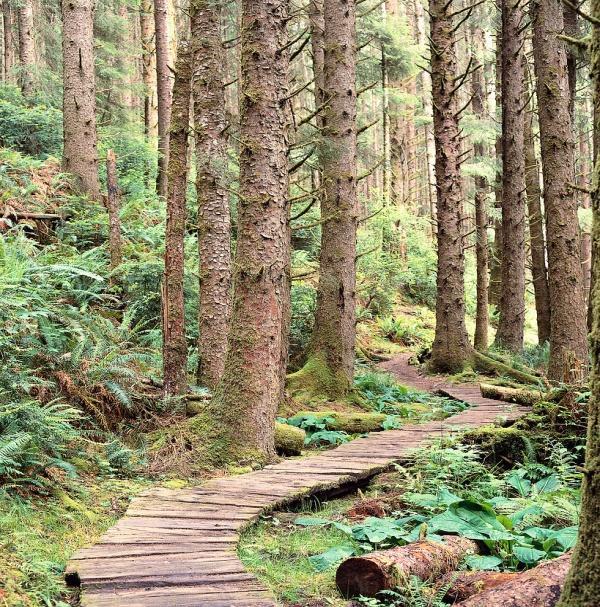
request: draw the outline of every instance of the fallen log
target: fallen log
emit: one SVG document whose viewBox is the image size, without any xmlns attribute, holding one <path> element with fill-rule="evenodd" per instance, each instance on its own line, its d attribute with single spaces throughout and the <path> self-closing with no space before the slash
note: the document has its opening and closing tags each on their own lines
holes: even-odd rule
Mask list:
<svg viewBox="0 0 600 607">
<path fill-rule="evenodd" d="M 275 425 L 275 447 L 277 452 L 287 456 L 300 455 L 304 446 L 306 435 L 305 431 L 301 429 L 287 424 L 276 422 Z"/>
<path fill-rule="evenodd" d="M 457 603 L 455 607 L 554 607 L 558 602 L 570 566 L 571 552 L 560 557 L 545 562 L 530 570 L 517 574 L 505 582 Z"/>
<path fill-rule="evenodd" d="M 348 412 L 326 411 L 313 412 L 309 411 L 300 411 L 291 418 L 314 417 L 323 422 L 328 430 L 343 431 L 352 434 L 357 433 L 361 433 L 384 430 L 382 424 L 389 416 L 381 413 L 364 412 Z"/>
<path fill-rule="evenodd" d="M 443 542 L 435 542 L 427 540 L 420 541 L 400 547 L 371 553 L 366 555 L 347 559 L 338 568 L 336 574 L 336 583 L 343 596 L 347 598 L 358 596 L 375 597 L 380 591 L 393 589 L 406 583 L 411 576 L 416 576 L 422 580 L 436 578 L 455 569 L 463 558 L 470 554 L 477 554 L 479 550 L 477 543 L 470 539 L 453 536 L 446 536 Z"/>
<path fill-rule="evenodd" d="M 544 392 L 537 390 L 519 389 L 494 385 L 482 383 L 480 386 L 480 390 L 483 397 L 513 403 L 531 406 L 543 400 L 544 400 Z"/>
<path fill-rule="evenodd" d="M 462 601 L 474 595 L 492 588 L 511 580 L 520 574 L 512 572 L 490 571 L 461 571 L 445 574 L 436 586 L 439 588 L 449 586 L 448 590 L 444 596 L 444 600 L 453 604 L 456 602 Z"/>
</svg>

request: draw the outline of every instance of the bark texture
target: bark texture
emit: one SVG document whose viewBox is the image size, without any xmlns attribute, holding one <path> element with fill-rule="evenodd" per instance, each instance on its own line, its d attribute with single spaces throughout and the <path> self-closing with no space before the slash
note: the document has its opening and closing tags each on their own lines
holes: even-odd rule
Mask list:
<svg viewBox="0 0 600 607">
<path fill-rule="evenodd" d="M 92 199 L 100 200 L 96 122 L 96 109 L 93 34 L 94 0 L 62 0 L 63 40 L 63 122 L 64 137 L 63 164 L 65 170 L 76 177 L 78 188 Z"/>
<path fill-rule="evenodd" d="M 3 29 L 3 70 L 5 82 L 10 83 L 13 81 L 13 74 L 15 58 L 12 20 L 13 22 L 13 12 L 9 0 L 3 0 L 2 3 Z"/>
<path fill-rule="evenodd" d="M 288 177 L 285 97 L 287 93 L 288 58 L 285 51 L 287 6 L 285 0 L 242 0 L 241 54 L 242 59 L 240 156 L 240 195 L 238 211 L 238 234 L 235 261 L 233 310 L 223 377 L 209 406 L 209 418 L 213 424 L 213 439 L 222 459 L 248 460 L 268 460 L 274 456 L 274 423 L 281 393 L 281 345 L 288 250 L 287 224 Z"/>
<path fill-rule="evenodd" d="M 443 542 L 421 541 L 404 546 L 375 552 L 359 557 L 349 558 L 338 567 L 336 574 L 336 585 L 345 598 L 360 596 L 374 597 L 383 590 L 390 590 L 406 583 L 412 575 L 422 580 L 432 579 L 455 569 L 463 558 L 469 554 L 477 554 L 479 550 L 477 543 L 470 539 L 451 536 L 447 536 Z"/>
<path fill-rule="evenodd" d="M 569 382 L 580 381 L 586 376 L 588 365 L 586 320 L 580 252 L 580 245 L 576 196 L 572 185 L 575 181 L 574 158 L 574 142 L 570 112 L 570 94 L 565 45 L 558 37 L 563 31 L 562 3 L 558 0 L 545 0 L 532 5 L 534 64 L 536 72 L 547 231 L 549 289 L 552 314 L 551 321 L 549 379 Z"/>
<path fill-rule="evenodd" d="M 108 150 L 106 157 L 107 191 L 107 208 L 109 220 L 109 239 L 110 267 L 112 271 L 122 263 L 122 246 L 121 235 L 119 191 L 116 164 L 116 157 L 113 150 Z"/>
<path fill-rule="evenodd" d="M 551 316 L 546 258 L 546 241 L 543 224 L 544 220 L 541 203 L 542 195 L 539 174 L 539 167 L 535 151 L 534 138 L 532 127 L 533 113 L 525 118 L 524 142 L 525 146 L 525 169 L 531 257 L 531 270 L 534 290 L 538 336 L 538 340 L 541 345 L 550 340 Z"/>
<path fill-rule="evenodd" d="M 474 339 L 474 345 L 477 350 L 484 351 L 488 349 L 489 341 L 488 335 L 489 319 L 488 299 L 489 281 L 488 265 L 489 266 L 487 197 L 489 189 L 486 178 L 478 175 L 475 179 L 475 202 L 476 244 L 476 268 L 477 276 L 476 299 L 476 321 Z M 485 116 L 485 87 L 483 69 L 478 69 L 472 75 L 472 110 L 479 120 L 483 120 Z M 483 33 L 479 28 L 473 28 L 472 38 L 477 51 L 482 52 L 484 48 Z M 474 144 L 474 155 L 476 159 L 483 160 L 486 151 L 483 143 L 478 142 Z"/>
<path fill-rule="evenodd" d="M 184 287 L 184 242 L 186 230 L 187 149 L 190 118 L 191 78 L 192 69 L 190 48 L 188 42 L 182 41 L 179 46 L 174 84 L 170 131 L 170 140 L 173 153 L 168 169 L 167 213 L 165 243 L 165 264 L 162 294 L 163 332 L 163 375 L 164 395 L 169 396 L 183 394 L 187 385 L 187 343 L 185 333 Z"/>
<path fill-rule="evenodd" d="M 169 129 L 172 99 L 171 80 L 169 68 L 169 45 L 168 8 L 169 0 L 154 0 L 155 45 L 156 65 L 158 123 L 158 148 L 159 156 L 158 160 L 157 189 L 158 194 L 167 197 L 167 172 L 169 157 Z"/>
<path fill-rule="evenodd" d="M 435 338 L 432 348 L 430 366 L 433 371 L 454 373 L 462 370 L 470 355 L 472 349 L 469 342 L 465 322 L 464 281 L 464 254 L 462 242 L 462 189 L 459 160 L 460 152 L 460 140 L 458 106 L 456 95 L 457 62 L 454 26 L 450 5 L 444 0 L 430 0 L 429 5 L 430 20 L 432 89 L 436 158 L 435 169 L 437 192 L 437 240 L 438 250 L 437 273 L 436 318 Z"/>
<path fill-rule="evenodd" d="M 321 203 L 322 227 L 319 280 L 314 328 L 311 343 L 311 355 L 323 368 L 324 381 L 320 388 L 332 398 L 345 394 L 350 389 L 353 379 L 355 335 L 355 279 L 356 235 L 358 214 L 356 168 L 356 55 L 355 6 L 343 0 L 324 0 L 324 81 L 326 104 L 323 120 L 323 139 L 320 152 L 323 173 L 324 191 Z"/>
<path fill-rule="evenodd" d="M 227 125 L 225 111 L 224 70 L 220 32 L 221 5 L 210 0 L 192 0 L 192 35 L 194 43 L 194 73 L 193 80 L 194 116 L 197 170 L 196 185 L 198 204 L 198 232 L 200 279 L 199 324 L 199 353 L 198 382 L 211 388 L 215 388 L 223 373 L 227 344 L 227 337 L 231 307 L 231 277 L 230 208 L 225 184 L 227 165 L 227 155 L 225 133 Z"/>
<path fill-rule="evenodd" d="M 520 352 L 523 347 L 525 311 L 525 211 L 526 207 L 525 192 L 525 164 L 523 143 L 524 115 L 523 101 L 524 95 L 524 73 L 522 57 L 524 39 L 523 28 L 523 10 L 518 0 L 502 0 L 502 127 L 502 246 L 501 283 L 499 309 L 499 322 L 495 340 L 496 345 L 512 352 Z"/>
<path fill-rule="evenodd" d="M 572 563 L 558 607 L 593 607 L 600 604 L 600 511 L 600 256 L 600 192 L 598 188 L 598 180 L 600 165 L 596 159 L 594 186 L 592 193 L 593 225 L 592 235 L 593 251 L 593 271 L 591 299 L 592 320 L 591 343 L 592 366 L 591 381 L 591 397 L 588 410 L 588 428 L 582 490 L 582 501 L 580 514 L 578 542 L 573 552 Z M 594 101 L 596 105 L 600 100 L 600 25 L 595 25 L 592 30 L 591 53 L 591 74 L 593 81 Z M 591 0 L 591 15 L 600 23 L 600 0 Z M 600 127 L 600 115 L 595 112 L 594 121 L 595 130 Z"/>
<path fill-rule="evenodd" d="M 445 575 L 436 586 L 441 587 L 451 584 L 451 585 L 443 600 L 452 604 L 462 601 L 474 595 L 488 590 L 513 579 L 518 574 L 511 572 L 489 571 L 462 571 L 458 572 L 451 572 Z"/>
<path fill-rule="evenodd" d="M 142 80 L 144 87 L 143 99 L 144 101 L 144 123 L 146 135 L 153 138 L 157 136 L 157 123 L 158 119 L 157 110 L 157 84 L 156 55 L 155 51 L 153 5 L 152 0 L 142 0 L 140 7 L 140 35 L 142 51 Z"/>
<path fill-rule="evenodd" d="M 516 575 L 511 579 L 502 584 L 473 596 L 455 605 L 458 607 L 556 607 L 569 567 L 571 554 L 567 553 L 559 558 L 545 562 L 532 569 Z M 585 607 L 591 607 L 598 603 L 589 603 Z"/>
<path fill-rule="evenodd" d="M 33 10 L 33 4 L 32 0 L 20 0 L 17 10 L 17 16 L 19 36 L 19 60 L 20 66 L 19 77 L 19 81 L 22 93 L 26 97 L 30 97 L 34 90 L 34 85 L 33 70 L 35 66 L 35 50 L 34 33 Z"/>
</svg>

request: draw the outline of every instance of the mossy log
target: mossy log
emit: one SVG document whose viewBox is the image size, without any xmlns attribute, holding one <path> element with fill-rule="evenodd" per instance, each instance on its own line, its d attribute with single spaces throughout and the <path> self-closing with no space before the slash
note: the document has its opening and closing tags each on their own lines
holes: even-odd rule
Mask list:
<svg viewBox="0 0 600 607">
<path fill-rule="evenodd" d="M 455 569 L 466 555 L 479 553 L 478 543 L 470 539 L 447 535 L 442 543 L 425 540 L 388 550 L 374 552 L 363 556 L 349 558 L 338 567 L 336 574 L 336 583 L 343 596 L 347 598 L 358 596 L 374 597 L 383 590 L 390 590 L 403 585 L 414 575 L 422 580 L 433 579 Z"/>
<path fill-rule="evenodd" d="M 480 386 L 481 393 L 483 397 L 513 403 L 531 406 L 545 399 L 545 393 L 541 391 L 537 390 L 520 389 L 505 387 L 482 383 Z"/>
<path fill-rule="evenodd" d="M 460 440 L 463 444 L 479 447 L 484 463 L 499 465 L 504 468 L 510 468 L 519 462 L 535 459 L 535 449 L 526 432 L 518 428 L 512 427 L 505 428 L 489 425 L 466 431 L 461 435 Z"/>
<path fill-rule="evenodd" d="M 437 586 L 439 588 L 450 586 L 444 597 L 445 601 L 453 604 L 457 602 L 462 601 L 478 593 L 488 590 L 513 579 L 518 574 L 513 572 L 491 571 L 461 571 L 457 572 L 451 572 L 442 577 Z"/>
<path fill-rule="evenodd" d="M 389 415 L 378 413 L 347 412 L 325 411 L 314 412 L 308 411 L 301 411 L 293 417 L 298 418 L 306 416 L 312 416 L 324 421 L 327 429 L 347 432 L 349 434 L 370 432 L 383 430 L 382 424 Z"/>
<path fill-rule="evenodd" d="M 543 378 L 536 376 L 533 370 L 529 372 L 518 370 L 502 362 L 474 350 L 472 356 L 472 362 L 474 369 L 482 373 L 494 375 L 511 377 L 524 384 L 538 385 L 545 382 Z"/>
<path fill-rule="evenodd" d="M 515 575 L 509 580 L 501 584 L 472 596 L 456 604 L 456 607 L 554 607 L 558 602 L 570 566 L 571 554 L 567 553 L 559 558 L 545 562 L 532 569 Z"/>
<path fill-rule="evenodd" d="M 300 455 L 304 446 L 306 435 L 305 431 L 299 428 L 287 424 L 276 422 L 275 427 L 275 447 L 277 452 L 283 455 L 289 456 Z"/>
</svg>

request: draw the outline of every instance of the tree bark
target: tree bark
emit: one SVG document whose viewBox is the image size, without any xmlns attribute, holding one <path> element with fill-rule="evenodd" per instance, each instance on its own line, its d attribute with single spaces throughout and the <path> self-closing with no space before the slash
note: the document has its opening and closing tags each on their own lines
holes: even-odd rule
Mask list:
<svg viewBox="0 0 600 607">
<path fill-rule="evenodd" d="M 568 553 L 560 557 L 543 563 L 530 570 L 517 574 L 511 579 L 502 584 L 480 593 L 456 604 L 457 607 L 555 607 L 565 580 L 572 554 Z M 598 603 L 589 603 L 586 607 L 591 607 Z"/>
<path fill-rule="evenodd" d="M 476 320 L 474 338 L 474 347 L 480 351 L 486 351 L 488 347 L 489 310 L 488 306 L 489 270 L 488 229 L 487 196 L 489 189 L 486 178 L 478 175 L 475 179 L 475 189 L 476 257 Z M 472 108 L 473 112 L 478 119 L 483 121 L 485 114 L 485 87 L 483 69 L 478 69 L 471 75 Z M 484 51 L 483 33 L 480 28 L 473 27 L 472 35 L 475 52 L 480 53 Z M 483 160 L 486 152 L 483 143 L 478 142 L 474 144 L 474 155 L 477 160 Z"/>
<path fill-rule="evenodd" d="M 454 604 L 477 594 L 488 590 L 513 579 L 518 574 L 514 572 L 488 571 L 460 571 L 458 572 L 451 572 L 447 574 L 437 583 L 436 587 L 443 587 L 450 583 L 451 586 L 444 597 L 444 601 Z"/>
<path fill-rule="evenodd" d="M 522 58 L 524 36 L 522 28 L 524 15 L 519 0 L 502 0 L 502 167 L 502 246 L 501 283 L 499 309 L 499 322 L 495 340 L 496 345 L 512 352 L 519 352 L 523 349 L 525 309 L 525 212 L 526 206 L 524 142 L 523 134 L 524 126 L 524 72 Z"/>
<path fill-rule="evenodd" d="M 593 226 L 592 232 L 593 254 L 593 267 L 592 290 L 590 298 L 592 314 L 592 328 L 590 340 L 592 361 L 591 374 L 591 397 L 588 408 L 588 425 L 585 462 L 583 470 L 582 499 L 579 522 L 578 542 L 574 550 L 571 565 L 558 607 L 593 607 L 600 604 L 600 560 L 598 556 L 600 549 L 600 342 L 600 243 L 600 192 L 598 185 L 600 166 L 596 157 L 594 185 L 592 192 Z M 600 0 L 592 0 L 590 7 L 591 16 L 597 21 L 592 27 L 590 57 L 591 61 L 590 72 L 593 83 L 593 98 L 595 108 L 600 101 L 600 25 Z M 600 113 L 596 112 L 594 116 L 594 130 L 600 129 Z"/>
<path fill-rule="evenodd" d="M 29 97 L 33 94 L 34 87 L 33 70 L 35 66 L 35 51 L 34 34 L 33 11 L 33 4 L 32 0 L 20 0 L 17 10 L 17 16 L 19 36 L 19 58 L 20 62 L 19 81 L 22 93 L 25 97 Z"/>
<path fill-rule="evenodd" d="M 264 461 L 274 457 L 274 423 L 281 393 L 281 346 L 284 305 L 282 297 L 286 287 L 288 259 L 287 226 L 288 171 L 285 98 L 287 93 L 288 56 L 285 50 L 287 7 L 285 0 L 242 0 L 241 54 L 242 58 L 240 154 L 240 190 L 238 212 L 238 233 L 234 267 L 234 298 L 225 367 L 222 379 L 209 406 L 209 418 L 213 426 L 214 444 L 219 446 L 221 459 Z"/>
<path fill-rule="evenodd" d="M 115 270 L 122 262 L 122 249 L 121 232 L 119 191 L 116 164 L 116 157 L 114 151 L 111 149 L 107 151 L 106 159 L 107 189 L 107 206 L 109 221 L 109 241 L 110 263 L 110 269 Z"/>
<path fill-rule="evenodd" d="M 3 0 L 2 3 L 3 25 L 3 61 L 4 79 L 6 83 L 11 83 L 13 80 L 13 74 L 15 59 L 13 32 L 13 27 L 12 22 L 13 18 L 11 5 L 9 0 Z"/>
<path fill-rule="evenodd" d="M 196 185 L 198 204 L 198 234 L 200 278 L 198 383 L 214 389 L 222 376 L 227 348 L 227 336 L 231 311 L 231 268 L 230 215 L 229 202 L 225 184 L 227 165 L 224 72 L 220 31 L 221 5 L 208 0 L 192 0 L 192 32 L 195 62 L 193 79 L 194 113 L 197 170 Z"/>
<path fill-rule="evenodd" d="M 531 257 L 531 269 L 534 291 L 537 322 L 538 340 L 541 345 L 550 340 L 551 316 L 546 259 L 546 242 L 543 225 L 543 218 L 541 201 L 542 195 L 539 174 L 539 167 L 535 151 L 534 138 L 532 127 L 533 117 L 533 111 L 524 119 L 525 171 Z"/>
<path fill-rule="evenodd" d="M 140 6 L 140 32 L 142 52 L 142 80 L 144 87 L 144 131 L 147 137 L 154 138 L 157 136 L 157 123 L 158 119 L 157 110 L 157 81 L 156 56 L 155 52 L 153 7 L 152 0 L 143 0 Z"/>
<path fill-rule="evenodd" d="M 169 129 L 172 99 L 172 92 L 169 62 L 168 7 L 168 0 L 154 0 L 155 44 L 157 87 L 158 133 L 158 154 L 157 193 L 163 197 L 167 197 L 167 174 L 169 158 Z"/>
<path fill-rule="evenodd" d="M 357 596 L 373 597 L 383 590 L 390 590 L 407 583 L 412 575 L 424 581 L 435 578 L 455 569 L 463 558 L 470 554 L 477 554 L 479 550 L 477 543 L 470 539 L 446 535 L 444 542 L 420 541 L 400 547 L 370 553 L 360 557 L 353 557 L 346 560 L 338 567 L 336 574 L 336 585 L 344 597 L 349 598 Z"/>
<path fill-rule="evenodd" d="M 465 321 L 464 280 L 464 252 L 462 244 L 462 188 L 459 159 L 460 138 L 458 108 L 456 93 L 457 62 L 454 26 L 450 5 L 444 0 L 430 0 L 429 7 L 430 19 L 432 90 L 436 160 L 435 168 L 437 191 L 437 238 L 438 250 L 437 273 L 436 318 L 435 338 L 432 348 L 430 366 L 433 371 L 454 373 L 462 370 L 470 356 L 472 350 L 467 334 Z"/>
<path fill-rule="evenodd" d="M 580 120 L 579 131 L 579 152 L 580 168 L 578 181 L 578 185 L 583 188 L 589 188 L 591 184 L 591 175 L 590 162 L 592 158 L 592 154 L 590 148 L 590 139 L 587 125 L 584 120 Z M 585 226 L 581 233 L 581 259 L 583 278 L 584 297 L 588 306 L 591 285 L 592 245 L 591 227 Z M 591 197 L 589 193 L 581 191 L 580 194 L 582 209 L 591 209 Z M 588 98 L 583 106 L 584 114 L 590 115 L 591 111 Z"/>
<path fill-rule="evenodd" d="M 186 230 L 187 151 L 190 115 L 191 79 L 192 71 L 190 50 L 188 41 L 182 41 L 179 46 L 175 75 L 170 131 L 170 144 L 173 154 L 168 166 L 167 218 L 165 240 L 165 264 L 162 295 L 163 331 L 163 387 L 165 396 L 182 395 L 187 387 L 187 344 L 185 331 L 184 284 L 184 245 Z"/>
<path fill-rule="evenodd" d="M 580 244 L 576 196 L 572 185 L 575 181 L 574 160 L 574 144 L 569 107 L 570 101 L 566 51 L 563 42 L 557 37 L 563 30 L 562 3 L 558 0 L 545 0 L 532 4 L 534 63 L 536 75 L 547 230 L 548 268 L 551 315 L 550 354 L 548 375 L 551 380 L 570 382 L 581 381 L 587 374 L 588 362 L 586 320 L 580 252 Z"/>
<path fill-rule="evenodd" d="M 98 177 L 98 160 L 96 122 L 96 110 L 93 33 L 94 0 L 62 0 L 63 42 L 63 125 L 64 137 L 63 166 L 65 170 L 75 176 L 79 190 L 95 200 L 100 200 L 100 189 Z"/>
<path fill-rule="evenodd" d="M 353 379 L 355 334 L 355 279 L 356 236 L 358 213 L 356 168 L 356 57 L 355 6 L 342 0 L 324 0 L 324 76 L 325 98 L 329 100 L 324 110 L 321 157 L 323 173 L 324 191 L 321 205 L 322 225 L 319 280 L 314 328 L 311 341 L 311 358 L 323 368 L 323 375 L 328 378 L 321 387 L 324 393 L 330 397 L 342 396 L 351 388 Z"/>
</svg>

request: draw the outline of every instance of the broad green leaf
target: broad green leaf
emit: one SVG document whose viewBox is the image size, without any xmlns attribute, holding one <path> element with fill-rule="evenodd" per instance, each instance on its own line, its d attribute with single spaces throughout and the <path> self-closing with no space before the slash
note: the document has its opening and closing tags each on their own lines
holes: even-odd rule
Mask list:
<svg viewBox="0 0 600 607">
<path fill-rule="evenodd" d="M 516 489 L 519 494 L 523 497 L 529 495 L 532 486 L 530 481 L 522 477 L 519 473 L 515 472 L 506 477 L 506 482 L 514 488 Z"/>
<path fill-rule="evenodd" d="M 552 492 L 558 488 L 560 484 L 559 478 L 555 475 L 551 475 L 538 481 L 534 484 L 534 488 L 539 494 Z"/>
<path fill-rule="evenodd" d="M 387 540 L 398 540 L 405 534 L 405 530 L 394 519 L 388 518 L 381 518 L 369 517 L 360 524 L 353 527 L 352 532 L 355 539 L 359 541 L 367 541 L 373 544 L 379 544 Z"/>
<path fill-rule="evenodd" d="M 537 563 L 541 560 L 546 557 L 546 552 L 529 547 L 521 546 L 515 546 L 513 549 L 513 553 L 516 558 L 521 562 L 528 565 Z"/>
<path fill-rule="evenodd" d="M 565 550 L 568 550 L 574 547 L 577 541 L 578 527 L 574 526 L 561 529 L 554 532 L 551 537 L 556 540 L 559 545 Z"/>
<path fill-rule="evenodd" d="M 519 525 L 528 516 L 534 516 L 545 513 L 542 507 L 535 505 L 530 505 L 513 513 L 508 516 L 514 525 Z"/>
<path fill-rule="evenodd" d="M 467 566 L 471 569 L 478 570 L 490 570 L 495 569 L 502 564 L 502 559 L 498 557 L 490 555 L 470 555 L 465 558 L 465 562 Z"/>
<path fill-rule="evenodd" d="M 327 519 L 316 517 L 300 517 L 294 520 L 294 524 L 301 526 L 320 526 L 328 524 L 332 522 Z"/>
<path fill-rule="evenodd" d="M 321 572 L 335 565 L 344 559 L 354 555 L 356 550 L 351 546 L 341 545 L 339 546 L 335 546 L 323 553 L 309 557 L 308 560 L 316 571 Z"/>
</svg>

